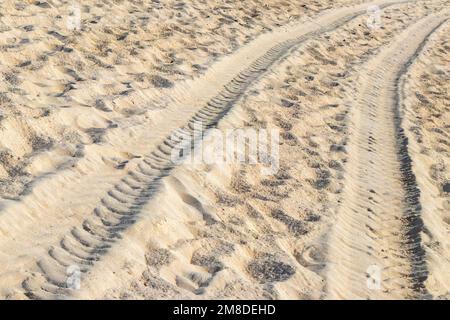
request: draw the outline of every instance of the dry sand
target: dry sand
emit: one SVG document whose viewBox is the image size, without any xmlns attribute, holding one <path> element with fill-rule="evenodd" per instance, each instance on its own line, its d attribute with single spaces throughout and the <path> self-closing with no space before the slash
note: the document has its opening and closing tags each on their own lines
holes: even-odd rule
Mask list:
<svg viewBox="0 0 450 320">
<path fill-rule="evenodd" d="M 0 26 L 0 297 L 11 299 L 101 299 L 222 299 L 448 299 L 450 295 L 450 142 L 450 19 L 448 0 L 407 1 L 259 1 L 81 1 L 81 30 L 69 30 L 71 1 L 5 1 L 1 3 Z M 271 175 L 263 175 L 264 164 L 236 163 L 212 164 L 183 162 L 172 164 L 169 156 L 176 141 L 170 133 L 182 127 L 189 135 L 196 120 L 225 133 L 232 129 L 280 130 L 279 169 Z M 367 8 L 376 3 L 382 10 L 380 27 L 369 28 Z M 70 287 L 73 268 L 81 271 L 80 288 Z M 205 147 L 213 144 L 204 136 Z"/>
</svg>

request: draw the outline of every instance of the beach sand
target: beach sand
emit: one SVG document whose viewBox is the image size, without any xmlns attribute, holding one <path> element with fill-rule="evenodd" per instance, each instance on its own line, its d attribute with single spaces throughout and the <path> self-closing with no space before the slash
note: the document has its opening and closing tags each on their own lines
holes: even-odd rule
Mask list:
<svg viewBox="0 0 450 320">
<path fill-rule="evenodd" d="M 4 1 L 0 18 L 0 288 L 0 299 L 448 299 L 450 294 L 450 173 L 450 78 L 450 11 L 445 0 L 405 1 L 217 1 L 213 0 L 173 1 Z M 247 156 L 255 145 L 254 134 L 276 134 L 267 152 L 241 161 L 205 161 L 204 154 L 218 156 L 216 136 L 227 137 L 230 132 L 247 135 Z M 191 150 L 193 157 L 174 162 L 172 157 L 181 134 L 194 137 L 203 148 Z M 196 124 L 210 130 L 198 135 Z M 268 166 L 266 155 L 277 158 Z"/>
</svg>

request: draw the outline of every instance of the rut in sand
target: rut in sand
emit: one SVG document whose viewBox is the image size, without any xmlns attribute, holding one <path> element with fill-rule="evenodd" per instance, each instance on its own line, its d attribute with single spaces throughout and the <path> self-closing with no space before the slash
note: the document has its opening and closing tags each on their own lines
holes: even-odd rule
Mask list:
<svg viewBox="0 0 450 320">
<path fill-rule="evenodd" d="M 63 234 L 60 239 L 49 247 L 44 255 L 37 257 L 36 262 L 37 271 L 30 274 L 21 284 L 28 298 L 64 298 L 72 294 L 72 289 L 68 288 L 67 281 L 67 268 L 73 265 L 79 265 L 81 273 L 87 273 L 101 258 L 122 236 L 123 231 L 138 220 L 142 208 L 151 198 L 158 189 L 161 179 L 170 174 L 174 166 L 170 159 L 171 152 L 178 141 L 173 135 L 169 135 L 149 153 L 138 162 L 136 168 L 129 171 L 127 175 L 111 188 L 91 213 L 86 215 L 78 225 L 74 225 L 67 234 Z M 333 12 L 319 20 L 322 24 L 317 25 L 308 32 L 302 32 L 300 37 L 293 32 L 292 37 L 275 45 L 250 63 L 249 67 L 239 72 L 211 99 L 194 114 L 186 125 L 173 128 L 173 132 L 182 129 L 193 134 L 193 123 L 200 121 L 207 127 L 215 126 L 220 119 L 229 111 L 250 85 L 260 78 L 272 65 L 286 56 L 298 45 L 310 38 L 335 29 L 345 23 L 367 12 L 364 5 L 350 9 Z M 395 4 L 398 2 L 380 2 L 380 8 Z M 202 137 L 193 137 L 197 139 Z"/>
<path fill-rule="evenodd" d="M 368 63 L 362 71 L 359 84 L 360 94 L 356 101 L 352 114 L 353 124 L 348 148 L 349 158 L 346 169 L 346 178 L 341 207 L 338 213 L 338 220 L 329 239 L 327 282 L 327 298 L 339 299 L 425 298 L 427 293 L 424 284 L 428 274 L 425 256 L 421 241 L 421 234 L 423 223 L 421 218 L 420 193 L 411 166 L 411 160 L 408 153 L 408 141 L 404 133 L 399 112 L 399 82 L 406 69 L 426 42 L 428 38 L 448 17 L 442 14 L 425 17 L 407 29 Z"/>
</svg>

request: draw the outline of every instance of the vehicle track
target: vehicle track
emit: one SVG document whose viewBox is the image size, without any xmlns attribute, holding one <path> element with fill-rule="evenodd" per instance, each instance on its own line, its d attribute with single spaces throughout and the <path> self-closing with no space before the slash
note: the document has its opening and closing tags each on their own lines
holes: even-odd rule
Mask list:
<svg viewBox="0 0 450 320">
<path fill-rule="evenodd" d="M 122 232 L 137 220 L 143 207 L 152 197 L 157 190 L 162 179 L 169 174 L 175 165 L 171 160 L 171 153 L 187 134 L 193 139 L 201 139 L 194 130 L 194 123 L 201 122 L 204 127 L 213 127 L 229 111 L 250 85 L 263 75 L 267 69 L 287 55 L 305 40 L 333 30 L 353 19 L 367 12 L 360 7 L 352 13 L 332 21 L 324 26 L 318 26 L 316 30 L 306 33 L 299 37 L 279 43 L 255 60 L 248 68 L 241 72 L 233 79 L 213 98 L 208 102 L 189 120 L 185 126 L 175 130 L 137 164 L 136 169 L 131 170 L 124 178 L 110 189 L 90 215 L 52 246 L 48 248 L 46 256 L 37 259 L 37 272 L 33 273 L 21 283 L 27 297 L 32 299 L 49 298 L 65 298 L 71 295 L 73 290 L 67 287 L 67 269 L 72 265 L 79 266 L 81 273 L 88 272 L 95 264 L 121 236 Z M 406 2 L 400 1 L 379 4 L 380 8 Z"/>
<path fill-rule="evenodd" d="M 424 298 L 426 294 L 424 283 L 428 274 L 424 252 L 421 241 L 421 233 L 423 226 L 421 216 L 420 193 L 411 166 L 411 161 L 408 151 L 408 141 L 401 126 L 401 120 L 399 112 L 399 81 L 410 63 L 414 59 L 429 37 L 448 18 L 441 14 L 425 17 L 407 29 L 367 64 L 360 77 L 360 94 L 353 111 L 353 128 L 348 148 L 349 156 L 341 208 L 338 213 L 337 222 L 329 239 L 327 278 L 327 298 L 336 299 L 367 299 Z"/>
</svg>

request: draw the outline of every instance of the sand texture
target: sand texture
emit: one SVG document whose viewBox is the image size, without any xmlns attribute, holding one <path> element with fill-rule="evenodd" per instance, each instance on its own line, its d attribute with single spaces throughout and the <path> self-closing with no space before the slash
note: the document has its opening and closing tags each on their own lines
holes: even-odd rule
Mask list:
<svg viewBox="0 0 450 320">
<path fill-rule="evenodd" d="M 446 299 L 450 297 L 450 14 L 449 0 L 304 1 L 248 0 L 136 1 L 114 0 L 61 1 L 23 1 L 3 0 L 0 6 L 0 299 Z M 217 162 L 201 159 L 204 154 L 217 155 L 215 136 L 231 133 L 278 132 L 276 162 L 231 161 Z M 187 158 L 174 162 L 172 155 L 186 135 L 202 145 L 203 150 L 194 148 Z M 247 139 L 247 156 L 255 145 Z M 374 5 L 380 14 L 372 20 Z M 198 123 L 205 132 L 198 135 Z"/>
</svg>

